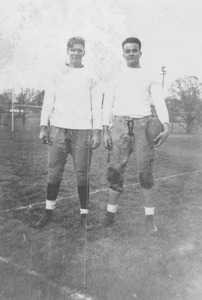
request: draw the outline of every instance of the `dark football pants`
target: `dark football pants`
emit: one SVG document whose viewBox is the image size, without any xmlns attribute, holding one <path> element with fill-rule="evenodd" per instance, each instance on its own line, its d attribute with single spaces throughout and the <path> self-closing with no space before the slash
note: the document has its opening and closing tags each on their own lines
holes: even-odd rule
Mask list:
<svg viewBox="0 0 202 300">
<path fill-rule="evenodd" d="M 90 145 L 92 136 L 92 130 L 76 130 L 59 128 L 51 125 L 50 135 L 50 139 L 52 142 L 48 147 L 48 179 L 47 196 L 47 200 L 56 200 L 59 190 L 60 183 L 62 179 L 65 165 L 69 154 L 72 155 L 74 167 L 76 174 L 78 189 L 79 194 L 81 203 L 81 208 L 86 208 L 88 204 L 89 192 L 89 173 L 92 155 L 92 150 Z"/>
</svg>

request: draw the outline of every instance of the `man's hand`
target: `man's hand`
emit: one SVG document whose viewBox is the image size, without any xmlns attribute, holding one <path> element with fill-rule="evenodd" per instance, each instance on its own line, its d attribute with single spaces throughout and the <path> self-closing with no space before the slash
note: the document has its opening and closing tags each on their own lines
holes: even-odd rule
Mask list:
<svg viewBox="0 0 202 300">
<path fill-rule="evenodd" d="M 154 140 L 154 146 L 157 147 L 158 147 L 165 142 L 169 135 L 169 125 L 168 123 L 164 123 L 163 126 L 163 132 L 160 133 Z"/>
<path fill-rule="evenodd" d="M 39 135 L 39 139 L 41 139 L 43 143 L 44 144 L 48 144 L 49 142 L 49 137 L 48 130 L 46 126 L 41 126 L 40 134 Z"/>
<path fill-rule="evenodd" d="M 112 148 L 112 140 L 110 135 L 108 126 L 103 126 L 103 147 L 106 149 L 111 150 Z"/>
<path fill-rule="evenodd" d="M 101 134 L 101 130 L 97 129 L 95 130 L 93 130 L 93 135 L 91 141 L 91 148 L 94 149 L 98 148 L 100 146 L 101 140 L 100 136 Z"/>
</svg>

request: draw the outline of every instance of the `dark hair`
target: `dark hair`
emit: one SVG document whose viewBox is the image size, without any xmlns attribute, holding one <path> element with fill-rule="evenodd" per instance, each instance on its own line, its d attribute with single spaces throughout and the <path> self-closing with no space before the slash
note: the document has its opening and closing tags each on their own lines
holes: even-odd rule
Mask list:
<svg viewBox="0 0 202 300">
<path fill-rule="evenodd" d="M 70 38 L 67 43 L 67 50 L 73 47 L 74 44 L 79 44 L 83 45 L 83 46 L 85 50 L 85 41 L 82 37 L 76 36 L 71 38 Z"/>
<path fill-rule="evenodd" d="M 122 43 L 122 47 L 124 50 L 124 45 L 128 43 L 135 43 L 139 45 L 139 50 L 141 50 L 141 41 L 137 38 L 133 37 L 129 37 L 125 39 Z"/>
</svg>

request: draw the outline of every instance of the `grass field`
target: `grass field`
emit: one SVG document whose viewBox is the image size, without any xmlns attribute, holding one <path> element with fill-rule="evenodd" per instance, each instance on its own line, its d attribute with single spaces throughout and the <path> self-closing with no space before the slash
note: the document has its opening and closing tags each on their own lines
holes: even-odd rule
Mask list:
<svg viewBox="0 0 202 300">
<path fill-rule="evenodd" d="M 47 300 L 80 299 L 113 300 L 202 300 L 202 206 L 201 202 L 202 186 L 202 160 L 201 156 L 202 144 L 202 135 L 171 134 L 166 143 L 156 150 L 155 174 L 156 194 L 156 220 L 160 232 L 155 236 L 151 236 L 146 232 L 137 174 L 131 158 L 126 174 L 124 192 L 121 198 L 115 224 L 112 228 L 104 229 L 98 229 L 95 224 L 104 218 L 107 201 L 107 183 L 105 177 L 107 154 L 105 150 L 101 147 L 94 152 L 90 178 L 91 194 L 90 218 L 95 225 L 95 231 L 85 233 L 80 226 L 79 205 L 77 196 L 74 172 L 70 156 L 62 183 L 53 221 L 49 225 L 40 231 L 29 227 L 30 222 L 38 220 L 42 214 L 46 195 L 47 149 L 38 139 L 39 128 L 37 119 L 26 120 L 26 126 L 21 126 L 20 120 L 16 120 L 15 132 L 11 134 L 9 126 L 0 128 L 0 290 L 0 300 Z"/>
</svg>

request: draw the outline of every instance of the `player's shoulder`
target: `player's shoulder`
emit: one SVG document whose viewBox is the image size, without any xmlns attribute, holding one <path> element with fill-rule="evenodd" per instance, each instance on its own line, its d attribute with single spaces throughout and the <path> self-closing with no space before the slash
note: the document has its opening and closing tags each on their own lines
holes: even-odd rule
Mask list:
<svg viewBox="0 0 202 300">
<path fill-rule="evenodd" d="M 145 66 L 143 69 L 145 73 L 145 75 L 151 83 L 157 84 L 160 83 L 161 79 L 161 77 L 160 68 L 156 67 L 153 67 Z"/>
<path fill-rule="evenodd" d="M 80 69 L 83 74 L 85 74 L 85 76 L 91 78 L 96 77 L 96 71 L 91 67 L 87 65 L 82 65 L 84 66 Z"/>
<path fill-rule="evenodd" d="M 56 83 L 57 84 L 63 80 L 68 72 L 68 69 L 70 69 L 68 66 L 68 64 L 64 62 L 63 64 L 59 66 L 55 69 L 55 73 L 53 77 Z"/>
<path fill-rule="evenodd" d="M 79 77 L 81 81 L 82 79 L 84 83 L 85 81 L 86 83 L 86 81 L 94 84 L 99 82 L 99 77 L 95 70 L 92 68 L 88 66 L 84 65 L 80 70 L 76 70 L 80 72 L 75 72 L 78 73 L 78 79 Z"/>
</svg>

